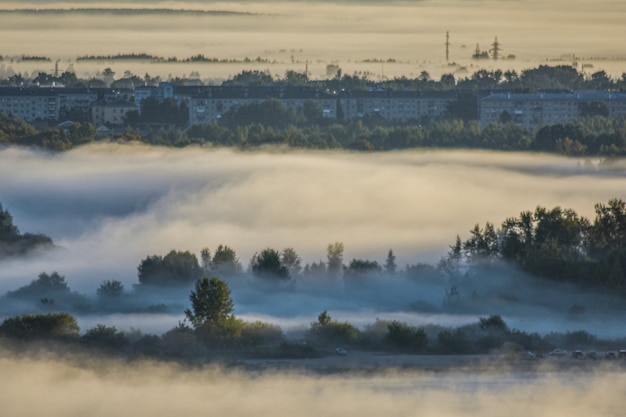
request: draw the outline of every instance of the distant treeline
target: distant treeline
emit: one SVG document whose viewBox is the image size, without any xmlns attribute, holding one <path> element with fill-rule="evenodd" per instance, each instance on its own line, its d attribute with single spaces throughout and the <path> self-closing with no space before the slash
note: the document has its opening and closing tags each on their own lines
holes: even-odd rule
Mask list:
<svg viewBox="0 0 626 417">
<path fill-rule="evenodd" d="M 235 16 L 240 15 L 256 15 L 258 13 L 229 11 L 225 10 L 203 10 L 181 9 L 155 8 L 86 8 L 43 8 L 39 9 L 27 8 L 22 9 L 0 10 L 0 14 L 25 14 L 48 15 L 89 14 L 127 15 L 131 16 L 142 15 L 194 15 L 199 16 L 206 15 L 227 16 L 231 15 Z"/>
<path fill-rule="evenodd" d="M 129 53 L 127 54 L 105 55 L 86 55 L 77 57 L 76 61 L 129 61 L 133 60 L 138 61 L 163 62 L 172 63 L 249 63 L 253 62 L 258 63 L 269 63 L 276 62 L 259 57 L 252 59 L 246 57 L 242 59 L 222 59 L 211 57 L 207 57 L 202 54 L 198 54 L 187 58 L 179 59 L 175 57 L 170 57 L 166 58 L 145 53 Z"/>
</svg>

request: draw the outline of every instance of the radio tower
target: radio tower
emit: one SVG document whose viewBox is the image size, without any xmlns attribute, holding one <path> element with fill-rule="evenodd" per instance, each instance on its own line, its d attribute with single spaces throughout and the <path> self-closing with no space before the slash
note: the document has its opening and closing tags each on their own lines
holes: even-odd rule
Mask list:
<svg viewBox="0 0 626 417">
<path fill-rule="evenodd" d="M 449 46 L 451 45 L 449 41 L 449 31 L 447 31 L 446 34 L 446 40 L 445 45 L 446 49 L 445 54 L 446 52 L 446 60 L 448 63 L 449 59 Z"/>
</svg>

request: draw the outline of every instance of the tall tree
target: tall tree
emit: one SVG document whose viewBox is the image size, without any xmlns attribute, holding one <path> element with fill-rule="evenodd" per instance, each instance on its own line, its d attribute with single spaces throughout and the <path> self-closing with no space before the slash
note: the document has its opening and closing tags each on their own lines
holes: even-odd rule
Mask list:
<svg viewBox="0 0 626 417">
<path fill-rule="evenodd" d="M 225 282 L 215 277 L 210 279 L 205 277 L 196 282 L 194 290 L 190 293 L 191 309 L 186 309 L 185 312 L 186 317 L 191 323 L 195 329 L 214 326 L 221 326 L 234 318 L 233 312 L 234 308 L 234 304 L 231 298 L 230 290 Z"/>
<path fill-rule="evenodd" d="M 337 242 L 328 245 L 327 250 L 327 273 L 329 276 L 334 278 L 341 277 L 343 270 L 343 259 L 344 247 L 343 243 Z"/>
</svg>

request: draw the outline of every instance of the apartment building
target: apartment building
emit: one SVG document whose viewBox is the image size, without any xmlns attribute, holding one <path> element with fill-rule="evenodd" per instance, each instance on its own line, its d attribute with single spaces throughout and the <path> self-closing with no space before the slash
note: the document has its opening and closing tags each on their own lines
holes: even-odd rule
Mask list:
<svg viewBox="0 0 626 417">
<path fill-rule="evenodd" d="M 543 126 L 566 122 L 581 116 L 581 105 L 596 102 L 605 103 L 610 116 L 626 114 L 626 93 L 604 92 L 589 92 L 577 93 L 569 92 L 567 93 L 550 93 L 520 94 L 504 93 L 492 94 L 481 99 L 479 103 L 480 121 L 481 129 L 491 123 L 505 120 L 509 120 L 526 129 L 533 130 Z"/>
<path fill-rule="evenodd" d="M 55 121 L 59 119 L 61 104 L 60 96 L 53 91 L 54 90 L 37 88 L 21 88 L 5 87 L 0 89 L 0 112 L 17 117 L 21 118 L 30 123 L 38 121 Z"/>
</svg>

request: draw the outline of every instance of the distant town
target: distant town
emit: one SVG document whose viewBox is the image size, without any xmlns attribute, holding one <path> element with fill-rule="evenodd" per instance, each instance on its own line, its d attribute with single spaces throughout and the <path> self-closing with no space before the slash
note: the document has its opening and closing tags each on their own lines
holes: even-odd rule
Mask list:
<svg viewBox="0 0 626 417">
<path fill-rule="evenodd" d="M 364 76 L 343 74 L 339 65 L 328 65 L 326 80 L 309 80 L 307 72 L 287 71 L 284 78 L 278 79 L 264 71 L 244 71 L 219 85 L 205 85 L 201 80 L 193 78 L 162 80 L 158 77 L 140 77 L 128 72 L 119 78 L 107 67 L 98 79 L 80 80 L 71 72 L 49 74 L 40 73 L 31 80 L 16 74 L 0 83 L 0 112 L 23 120 L 39 129 L 54 128 L 66 129 L 76 123 L 93 125 L 96 138 L 116 138 L 132 129 L 138 137 L 149 135 L 157 129 L 187 129 L 223 123 L 225 119 L 241 118 L 245 108 L 261 116 L 260 108 L 269 102 L 279 103 L 284 114 L 303 112 L 304 118 L 321 126 L 365 120 L 370 124 L 385 126 L 411 125 L 426 129 L 439 121 L 459 120 L 465 123 L 475 123 L 481 132 L 495 124 L 512 126 L 533 134 L 543 127 L 566 123 L 588 117 L 620 118 L 626 115 L 626 73 L 619 79 L 612 79 L 603 70 L 587 76 L 568 65 L 542 66 L 520 72 L 480 70 L 468 77 L 458 79 L 452 74 L 443 74 L 439 80 L 433 80 L 425 70 L 415 79 L 403 77 L 385 81 L 373 81 Z M 250 122 L 263 124 L 276 115 L 271 108 L 264 108 L 265 119 L 258 117 Z M 285 123 L 298 125 L 298 117 Z"/>
</svg>

